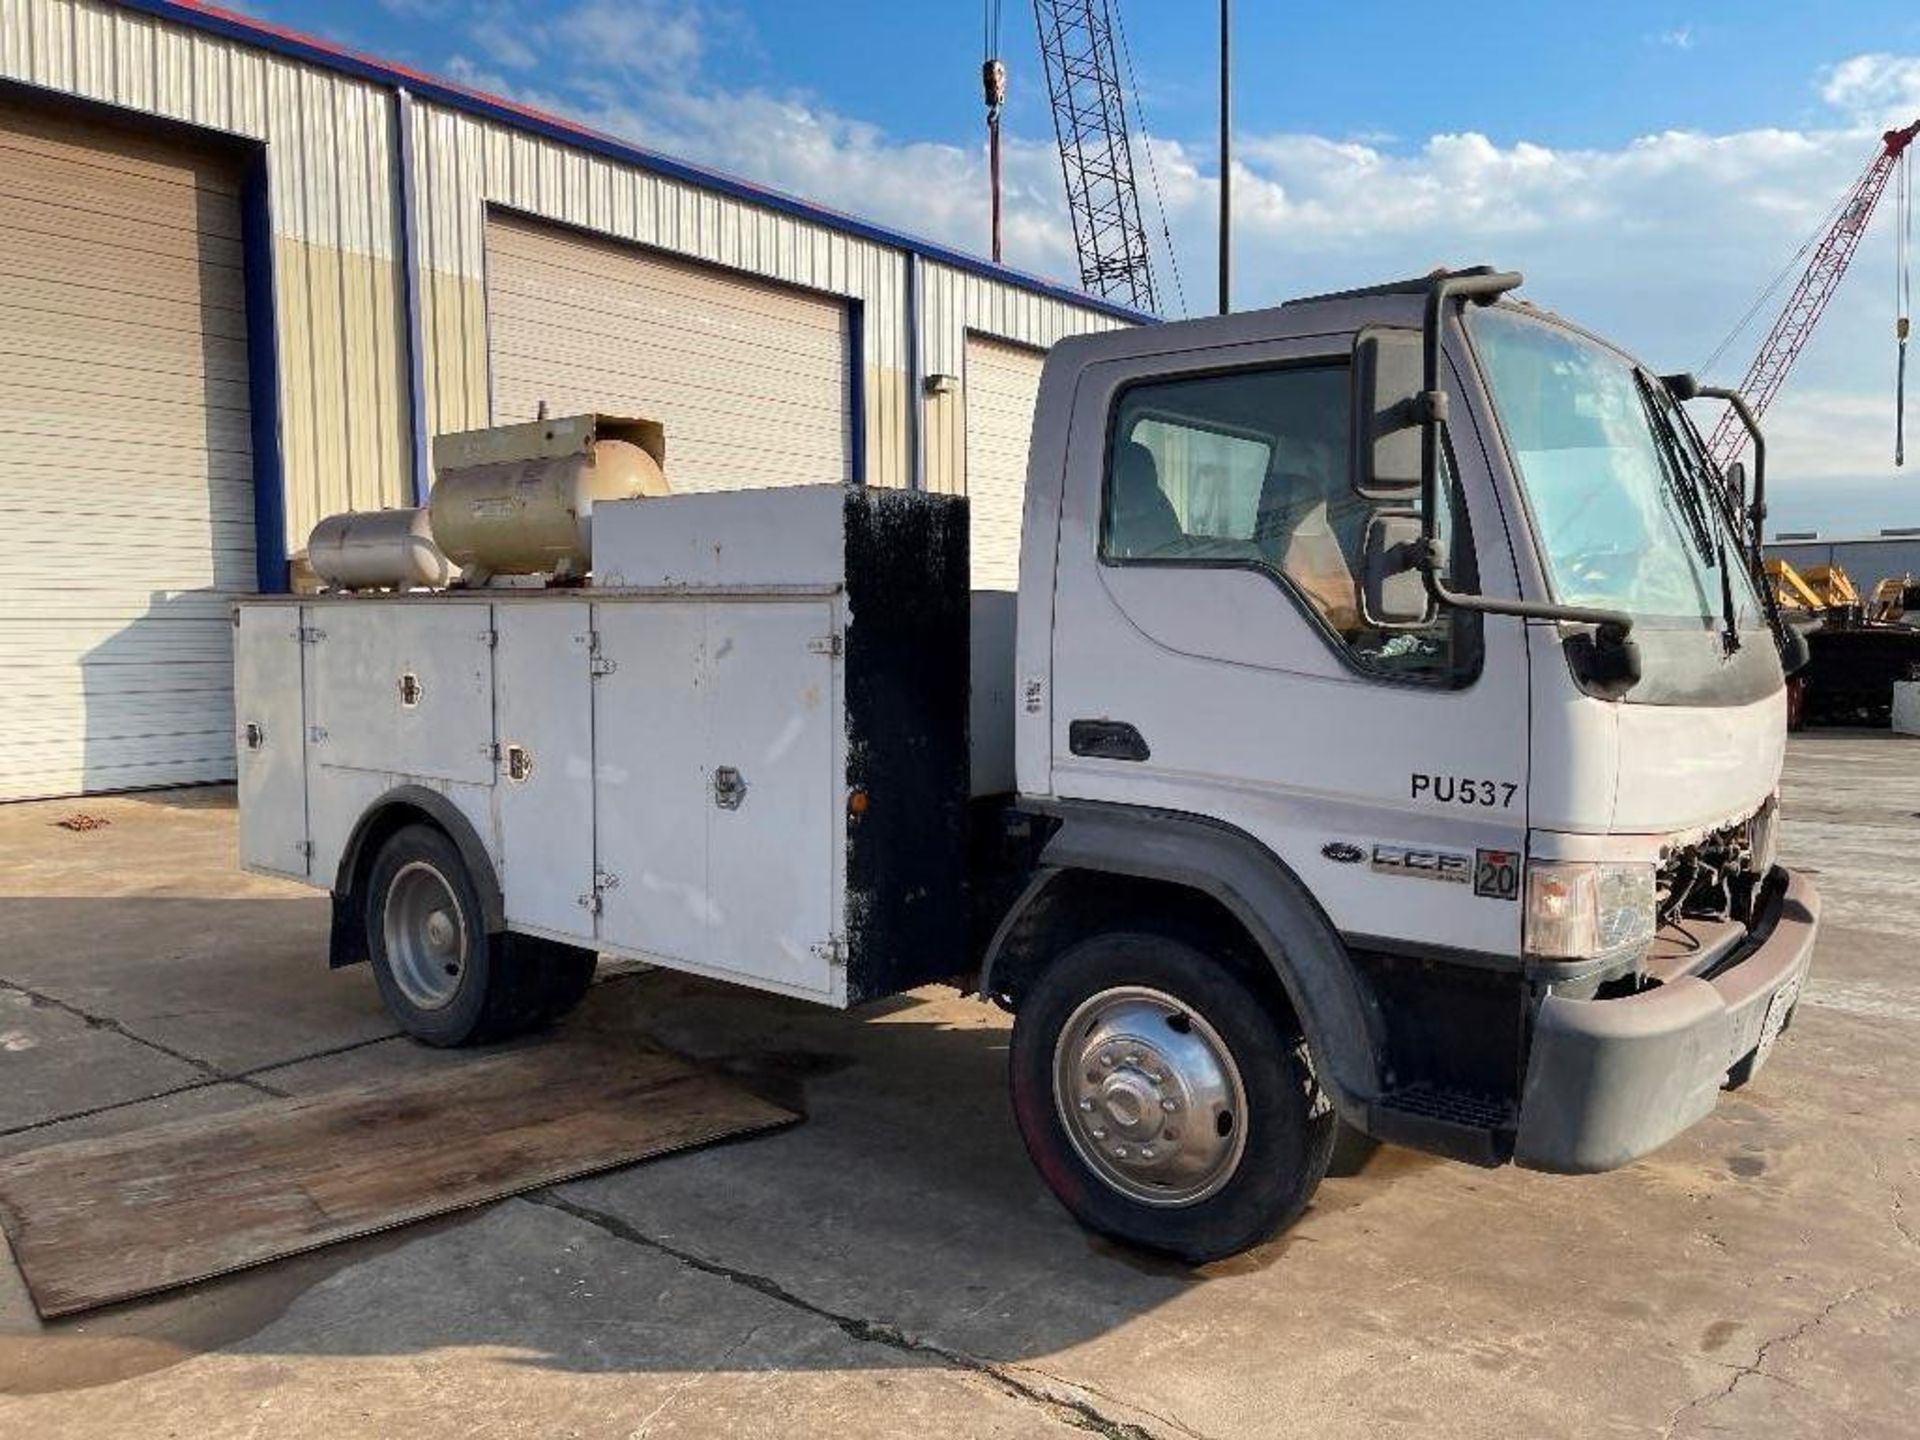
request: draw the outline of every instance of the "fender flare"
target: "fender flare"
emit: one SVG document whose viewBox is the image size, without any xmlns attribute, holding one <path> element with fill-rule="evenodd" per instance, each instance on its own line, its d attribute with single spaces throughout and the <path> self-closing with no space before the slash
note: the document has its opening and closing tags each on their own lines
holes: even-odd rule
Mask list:
<svg viewBox="0 0 1920 1440">
<path fill-rule="evenodd" d="M 398 809 L 420 813 L 448 835 L 460 854 L 479 897 L 486 930 L 494 934 L 506 930 L 504 896 L 491 857 L 469 819 L 447 796 L 423 786 L 408 784 L 383 792 L 361 815 L 342 850 L 332 890 L 333 909 L 330 962 L 334 969 L 367 959 L 353 902 L 371 838 L 392 829 L 384 822 Z"/>
<path fill-rule="evenodd" d="M 1087 802 L 1054 802 L 1044 809 L 1060 823 L 1041 851 L 1037 872 L 996 928 L 982 963 L 979 992 L 991 995 L 992 974 L 1022 916 L 1068 871 L 1089 871 L 1165 882 L 1205 894 L 1222 904 L 1254 940 L 1288 994 L 1324 1072 L 1322 1078 L 1346 1110 L 1373 1098 L 1381 1090 L 1377 1058 L 1383 1051 L 1377 1006 L 1334 928 L 1299 878 L 1256 838 L 1221 822 L 1173 812 Z"/>
</svg>

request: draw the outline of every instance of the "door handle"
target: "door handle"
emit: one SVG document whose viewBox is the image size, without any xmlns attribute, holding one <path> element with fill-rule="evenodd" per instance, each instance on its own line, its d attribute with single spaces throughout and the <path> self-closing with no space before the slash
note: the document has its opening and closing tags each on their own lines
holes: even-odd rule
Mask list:
<svg viewBox="0 0 1920 1440">
<path fill-rule="evenodd" d="M 1071 753 L 1076 756 L 1140 762 L 1150 758 L 1150 750 L 1142 734 L 1131 723 L 1109 720 L 1077 719 L 1069 723 L 1069 745 Z"/>
</svg>

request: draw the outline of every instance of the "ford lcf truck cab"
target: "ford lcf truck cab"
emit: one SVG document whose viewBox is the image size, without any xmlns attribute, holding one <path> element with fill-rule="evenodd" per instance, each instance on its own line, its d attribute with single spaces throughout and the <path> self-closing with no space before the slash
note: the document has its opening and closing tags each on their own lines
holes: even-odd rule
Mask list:
<svg viewBox="0 0 1920 1440">
<path fill-rule="evenodd" d="M 598 953 L 617 953 L 841 1006 L 950 977 L 1014 1014 L 1010 1080 L 1017 1123 L 1045 1183 L 1089 1227 L 1196 1261 L 1248 1247 L 1300 1214 L 1326 1169 L 1337 1125 L 1467 1162 L 1583 1173 L 1628 1164 L 1701 1118 L 1760 1067 L 1792 1016 L 1816 933 L 1815 891 L 1773 858 L 1791 640 L 1755 579 L 1765 473 L 1718 475 L 1685 411 L 1699 386 L 1653 373 L 1598 337 L 1512 298 L 1520 277 L 1475 269 L 1297 302 L 1275 309 L 1069 339 L 1048 355 L 1033 424 L 1017 596 L 968 595 L 964 501 L 823 487 L 597 502 L 584 581 L 504 585 L 481 569 L 443 588 L 260 598 L 238 607 L 243 859 L 333 891 L 335 963 L 369 959 L 400 1022 L 434 1044 L 486 1039 L 554 1017 L 581 996 Z M 491 435 L 484 458 L 536 468 L 579 453 L 583 430 L 545 423 Z"/>
</svg>

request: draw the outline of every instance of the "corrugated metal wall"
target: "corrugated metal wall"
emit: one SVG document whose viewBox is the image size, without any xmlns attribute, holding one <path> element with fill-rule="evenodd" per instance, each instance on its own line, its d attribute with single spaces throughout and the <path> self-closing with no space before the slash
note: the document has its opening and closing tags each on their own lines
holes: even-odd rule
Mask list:
<svg viewBox="0 0 1920 1440">
<path fill-rule="evenodd" d="M 904 382 L 906 339 L 904 255 L 897 250 L 756 207 L 479 118 L 423 104 L 414 107 L 423 262 L 423 322 L 430 423 L 437 432 L 489 424 L 485 363 L 484 220 L 490 205 L 861 302 L 867 471 L 870 484 L 906 484 L 908 461 Z"/>
<path fill-rule="evenodd" d="M 391 176 L 391 98 L 383 89 L 91 0 L 0 0 L 0 76 L 267 143 L 275 252 L 281 400 L 289 544 L 300 545 L 317 517 L 340 510 L 401 503 L 406 493 L 409 450 Z"/>
<path fill-rule="evenodd" d="M 921 375 L 947 374 L 964 380 L 966 339 L 972 333 L 1043 349 L 1070 335 L 1118 328 L 1122 322 L 1102 313 L 1079 308 L 1039 293 L 933 262 L 925 262 L 921 278 Z M 942 395 L 925 399 L 926 488 L 940 493 L 964 493 L 966 401 L 963 384 Z"/>
<path fill-rule="evenodd" d="M 395 198 L 395 97 L 384 87 L 95 0 L 0 0 L 0 76 L 267 143 L 274 249 L 289 547 L 299 547 L 316 518 L 338 510 L 408 503 L 411 491 L 404 306 Z M 905 251 L 761 207 L 456 110 L 422 103 L 412 106 L 421 265 L 420 303 L 428 425 L 435 433 L 489 423 L 483 228 L 488 206 L 498 206 L 859 301 L 867 479 L 874 484 L 905 485 L 912 474 Z M 1121 321 L 1056 299 L 930 261 L 922 265 L 921 373 L 960 373 L 968 330 L 1033 345 Z M 929 489 L 962 489 L 964 397 L 957 394 L 925 402 L 926 475 Z"/>
</svg>

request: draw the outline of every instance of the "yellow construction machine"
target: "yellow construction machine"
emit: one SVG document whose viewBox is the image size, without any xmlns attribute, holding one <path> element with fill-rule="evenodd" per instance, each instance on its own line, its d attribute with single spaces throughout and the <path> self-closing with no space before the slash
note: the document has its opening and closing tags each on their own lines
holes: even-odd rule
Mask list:
<svg viewBox="0 0 1920 1440">
<path fill-rule="evenodd" d="M 1765 562 L 1766 577 L 1784 618 L 1807 638 L 1809 665 L 1789 683 L 1789 724 L 1795 730 L 1806 724 L 1860 724 L 1884 726 L 1890 723 L 1893 683 L 1920 677 L 1920 582 L 1909 576 L 1883 579 L 1867 601 L 1841 565 L 1828 563 L 1798 568 L 1776 557 Z"/>
</svg>

